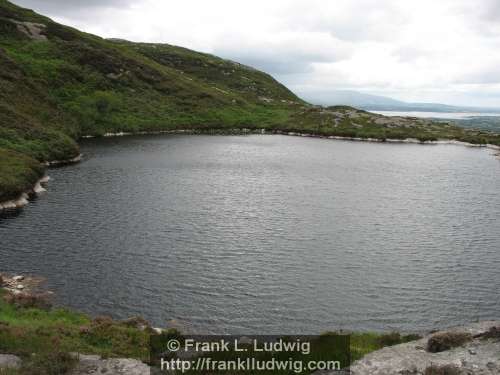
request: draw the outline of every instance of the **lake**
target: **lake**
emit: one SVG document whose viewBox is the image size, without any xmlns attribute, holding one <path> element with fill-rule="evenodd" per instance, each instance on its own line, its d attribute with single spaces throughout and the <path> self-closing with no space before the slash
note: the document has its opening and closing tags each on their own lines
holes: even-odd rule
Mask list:
<svg viewBox="0 0 500 375">
<path fill-rule="evenodd" d="M 381 144 L 271 135 L 231 136 L 191 136 L 175 135 L 95 139 L 82 142 L 83 163 L 50 171 L 49 190 L 18 214 L 4 214 L 0 219 L 0 269 L 6 272 L 41 275 L 48 278 L 48 287 L 56 293 L 58 303 L 96 315 L 105 313 L 119 319 L 140 314 L 160 327 L 173 318 L 194 333 L 316 333 L 336 329 L 417 331 L 500 317 L 500 162 L 489 150 L 452 145 Z"/>
</svg>

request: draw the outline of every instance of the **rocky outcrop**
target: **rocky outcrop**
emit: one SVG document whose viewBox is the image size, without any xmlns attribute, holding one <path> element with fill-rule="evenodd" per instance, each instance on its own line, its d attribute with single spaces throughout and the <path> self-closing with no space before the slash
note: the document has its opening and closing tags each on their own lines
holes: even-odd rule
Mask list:
<svg viewBox="0 0 500 375">
<path fill-rule="evenodd" d="M 150 375 L 151 371 L 150 367 L 140 361 L 131 359 L 103 359 L 99 356 L 93 355 L 77 355 L 79 361 L 75 369 L 69 373 L 72 375 L 89 375 L 87 374 L 102 375 Z"/>
<path fill-rule="evenodd" d="M 78 360 L 76 367 L 68 375 L 150 375 L 155 372 L 147 365 L 137 360 L 129 359 L 103 359 L 99 356 L 93 355 L 81 355 L 75 354 Z M 0 374 L 5 370 L 12 369 L 17 369 L 21 367 L 22 363 L 21 359 L 15 355 L 5 354 L 0 354 Z"/>
<path fill-rule="evenodd" d="M 429 335 L 417 341 L 385 348 L 367 355 L 362 359 L 354 363 L 351 369 L 351 375 L 426 375 L 443 374 L 466 375 L 487 375 L 500 374 L 500 321 L 495 322 L 483 322 L 464 327 L 459 327 Z"/>
<path fill-rule="evenodd" d="M 45 24 L 29 22 L 22 22 L 14 20 L 9 20 L 16 24 L 19 31 L 31 39 L 41 41 L 46 41 L 48 37 L 44 34 L 47 27 Z"/>
<path fill-rule="evenodd" d="M 0 373 L 2 373 L 2 370 L 19 368 L 21 364 L 21 359 L 18 357 L 13 355 L 5 354 L 0 354 Z"/>
<path fill-rule="evenodd" d="M 41 289 L 41 285 L 45 282 L 45 279 L 41 277 L 37 277 L 20 275 L 11 276 L 6 274 L 0 273 L 0 287 L 8 293 L 17 294 L 21 292 L 28 293 L 36 293 Z"/>
</svg>

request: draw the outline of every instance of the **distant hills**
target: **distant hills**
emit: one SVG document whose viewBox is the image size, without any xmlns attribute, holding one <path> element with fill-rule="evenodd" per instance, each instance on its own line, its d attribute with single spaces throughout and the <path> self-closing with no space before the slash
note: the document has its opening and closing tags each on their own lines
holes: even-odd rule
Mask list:
<svg viewBox="0 0 500 375">
<path fill-rule="evenodd" d="M 494 113 L 500 113 L 500 108 L 494 108 L 466 106 L 457 106 L 435 103 L 410 103 L 383 96 L 374 95 L 348 90 L 333 90 L 327 93 L 322 93 L 321 98 L 316 95 L 305 96 L 306 99 L 316 104 L 325 105 L 347 105 L 370 111 L 400 111 L 433 112 L 471 112 Z"/>
</svg>

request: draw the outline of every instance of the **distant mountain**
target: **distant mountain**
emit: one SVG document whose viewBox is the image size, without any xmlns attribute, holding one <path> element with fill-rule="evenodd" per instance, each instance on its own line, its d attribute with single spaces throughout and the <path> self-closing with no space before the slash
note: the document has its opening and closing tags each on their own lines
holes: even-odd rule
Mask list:
<svg viewBox="0 0 500 375">
<path fill-rule="evenodd" d="M 397 100 L 392 98 L 381 96 L 362 93 L 356 91 L 344 90 L 333 90 L 327 93 L 322 93 L 321 96 L 317 95 L 304 95 L 305 99 L 316 104 L 325 105 L 347 105 L 370 111 L 405 111 L 428 112 L 480 112 L 487 113 L 500 112 L 500 108 L 493 108 L 466 106 L 457 106 L 435 103 L 411 103 Z"/>
<path fill-rule="evenodd" d="M 304 95 L 305 99 L 315 104 L 330 106 L 328 105 L 347 105 L 355 107 L 362 108 L 369 106 L 392 106 L 405 105 L 407 103 L 393 99 L 388 97 L 366 94 L 355 91 L 345 90 L 333 90 L 326 93 L 322 92 L 321 95 Z"/>
</svg>

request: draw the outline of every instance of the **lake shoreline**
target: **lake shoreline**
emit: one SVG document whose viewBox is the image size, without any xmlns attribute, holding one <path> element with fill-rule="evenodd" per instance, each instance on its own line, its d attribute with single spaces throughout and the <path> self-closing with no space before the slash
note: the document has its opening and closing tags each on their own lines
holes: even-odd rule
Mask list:
<svg viewBox="0 0 500 375">
<path fill-rule="evenodd" d="M 82 159 L 84 155 L 80 153 L 80 154 L 73 158 L 60 160 L 54 160 L 45 162 L 44 165 L 47 167 L 54 167 L 70 165 L 79 163 Z"/>
<path fill-rule="evenodd" d="M 41 194 L 47 191 L 46 189 L 46 185 L 49 181 L 50 177 L 46 175 L 40 179 L 34 184 L 32 188 L 24 191 L 18 198 L 0 202 L 0 212 L 4 210 L 15 209 L 20 209 L 24 207 L 29 204 L 31 197 Z"/>
<path fill-rule="evenodd" d="M 336 140 L 359 142 L 405 144 L 436 145 L 459 145 L 467 147 L 482 148 L 491 149 L 496 151 L 500 151 L 500 146 L 489 144 L 475 144 L 452 139 L 424 140 L 420 140 L 415 138 L 397 139 L 386 138 L 388 139 L 352 137 L 338 136 L 330 135 L 330 136 L 311 133 L 290 132 L 279 130 L 240 128 L 232 128 L 228 129 L 218 128 L 204 130 L 196 129 L 162 130 L 156 131 L 127 132 L 107 133 L 101 136 L 85 135 L 81 136 L 80 140 L 103 138 L 111 138 L 129 136 L 154 135 L 241 135 L 279 135 Z M 0 212 L 7 209 L 20 209 L 26 206 L 29 202 L 29 197 L 35 194 L 40 181 L 38 181 L 29 189 L 21 192 L 17 198 L 2 202 L 0 202 Z M 42 163 L 46 167 L 57 167 L 80 163 L 84 155 L 80 154 L 75 157 L 64 160 L 53 160 Z M 500 152 L 493 155 L 500 158 Z"/>
<path fill-rule="evenodd" d="M 327 135 L 321 135 L 312 133 L 292 132 L 288 132 L 280 130 L 256 129 L 243 128 L 219 129 L 215 128 L 204 131 L 186 129 L 155 131 L 147 132 L 143 131 L 139 132 L 129 132 L 107 133 L 101 136 L 84 135 L 79 138 L 82 139 L 109 138 L 129 136 L 150 135 L 180 135 L 184 134 L 189 135 L 279 135 L 303 137 L 360 142 L 385 143 L 413 144 L 430 145 L 460 145 L 468 147 L 486 148 L 500 151 L 500 146 L 492 144 L 477 144 L 450 139 L 427 140 L 423 141 L 415 138 L 394 139 L 390 138 L 383 139 L 377 138 L 368 138 Z"/>
<path fill-rule="evenodd" d="M 22 191 L 16 198 L 10 199 L 4 201 L 0 201 L 0 212 L 7 210 L 14 210 L 21 209 L 28 205 L 31 198 L 47 191 L 46 186 L 50 179 L 50 177 L 45 174 L 42 178 L 38 179 L 31 187 Z M 42 164 L 44 167 L 51 168 L 59 167 L 79 163 L 84 155 L 80 154 L 75 157 L 69 159 L 63 160 L 58 160 L 48 161 Z"/>
</svg>

